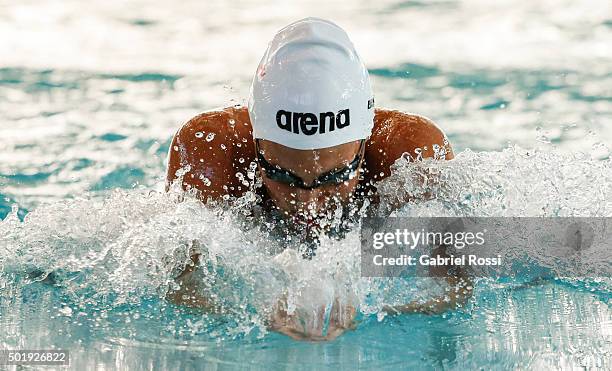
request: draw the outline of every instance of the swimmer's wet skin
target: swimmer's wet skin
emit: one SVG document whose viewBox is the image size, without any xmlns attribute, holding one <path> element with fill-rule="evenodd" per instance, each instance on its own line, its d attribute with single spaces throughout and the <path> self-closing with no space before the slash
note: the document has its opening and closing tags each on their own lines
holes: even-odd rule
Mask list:
<svg viewBox="0 0 612 371">
<path fill-rule="evenodd" d="M 390 166 L 406 153 L 415 158 L 437 158 L 449 160 L 453 158 L 452 148 L 444 134 L 432 121 L 422 116 L 374 107 L 374 99 L 367 70 L 355 50 L 345 31 L 331 22 L 316 18 L 307 18 L 291 24 L 280 30 L 270 42 L 254 76 L 248 108 L 237 106 L 203 113 L 189 120 L 174 136 L 170 149 L 167 173 L 167 187 L 177 180 L 184 190 L 195 192 L 202 201 L 238 198 L 251 189 L 244 182 L 244 175 L 252 172 L 251 163 L 257 163 L 263 186 L 257 189 L 261 207 L 267 212 L 281 214 L 296 230 L 287 231 L 311 240 L 320 229 L 317 222 L 334 205 L 362 204 L 366 198 L 372 208 L 377 205 L 376 183 L 390 175 Z M 269 323 L 271 329 L 301 340 L 329 340 L 354 327 L 355 308 L 349 305 L 341 310 L 337 304 L 332 308 L 329 325 L 313 329 L 303 328 L 297 312 L 289 314 L 285 300 L 280 298 Z M 423 312 L 439 313 L 462 302 L 471 294 L 471 287 L 461 272 L 432 271 L 433 276 L 446 276 L 450 287 L 444 298 L 435 298 L 424 304 L 408 303 L 403 306 L 386 308 L 389 313 Z M 198 253 L 194 249 L 193 264 L 176 279 L 181 289 L 168 293 L 168 298 L 178 304 L 209 309 L 214 308 L 214 303 L 198 295 L 192 275 L 200 262 Z M 215 138 L 215 144 L 203 140 L 203 136 Z M 436 254 L 444 256 L 445 250 L 441 247 Z M 409 200 L 398 201 L 398 206 Z"/>
</svg>

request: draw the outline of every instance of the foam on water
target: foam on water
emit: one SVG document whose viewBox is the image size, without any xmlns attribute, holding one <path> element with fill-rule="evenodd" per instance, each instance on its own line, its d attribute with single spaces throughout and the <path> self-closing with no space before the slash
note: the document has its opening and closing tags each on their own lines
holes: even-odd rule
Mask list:
<svg viewBox="0 0 612 371">
<path fill-rule="evenodd" d="M 173 279 L 189 262 L 189 254 L 194 249 L 203 253 L 205 274 L 198 276 L 201 290 L 214 299 L 225 320 L 206 335 L 219 338 L 242 336 L 251 332 L 265 334 L 267 321 L 275 304 L 282 295 L 286 295 L 289 311 L 298 311 L 312 328 L 320 319 L 319 308 L 332 306 L 336 298 L 340 298 L 340 305 L 356 305 L 363 315 L 381 314 L 384 304 L 398 304 L 417 299 L 425 299 L 439 292 L 441 284 L 433 279 L 398 280 L 360 277 L 360 238 L 358 228 L 348 233 L 344 239 L 322 238 L 321 245 L 312 261 L 303 260 L 293 249 L 278 254 L 279 245 L 254 224 L 246 222 L 243 211 L 252 206 L 255 197 L 248 193 L 237 206 L 221 205 L 205 206 L 193 197 L 182 197 L 175 191 L 167 193 L 135 189 L 114 191 L 106 198 L 81 198 L 44 205 L 29 213 L 21 222 L 15 209 L 0 225 L 0 286 L 19 292 L 40 281 L 59 286 L 63 299 L 57 313 L 66 317 L 79 312 L 116 310 L 131 305 L 144 305 L 152 300 L 163 307 L 170 306 L 163 299 L 167 291 L 175 285 Z M 405 193 L 414 195 L 429 191 L 436 197 L 431 201 L 410 202 L 393 215 L 400 216 L 612 216 L 612 161 L 591 160 L 587 155 L 524 150 L 513 147 L 502 152 L 490 153 L 465 151 L 449 162 L 409 162 L 399 159 L 391 176 L 379 186 L 384 200 L 391 201 Z M 612 286 L 608 280 L 587 279 L 568 283 L 596 290 L 600 295 L 609 296 Z M 596 257 L 601 261 L 610 261 L 609 249 Z M 474 296 L 485 295 L 490 285 L 484 284 Z M 433 175 L 440 180 L 436 182 L 426 181 Z M 203 318 L 218 318 L 204 313 Z"/>
</svg>

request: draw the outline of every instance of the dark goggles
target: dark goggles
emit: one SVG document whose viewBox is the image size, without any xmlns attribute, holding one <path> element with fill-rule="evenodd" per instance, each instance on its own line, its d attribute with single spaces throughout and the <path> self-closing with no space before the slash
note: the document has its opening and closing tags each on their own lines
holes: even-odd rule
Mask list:
<svg viewBox="0 0 612 371">
<path fill-rule="evenodd" d="M 345 167 L 340 169 L 336 169 L 325 173 L 319 176 L 311 185 L 307 185 L 302 179 L 290 171 L 271 164 L 264 158 L 259 149 L 258 141 L 256 138 L 255 143 L 255 147 L 257 155 L 257 161 L 268 179 L 304 189 L 313 189 L 322 186 L 333 184 L 340 184 L 353 178 L 357 174 L 359 165 L 364 157 L 365 139 L 360 141 L 360 146 L 357 156 Z"/>
</svg>

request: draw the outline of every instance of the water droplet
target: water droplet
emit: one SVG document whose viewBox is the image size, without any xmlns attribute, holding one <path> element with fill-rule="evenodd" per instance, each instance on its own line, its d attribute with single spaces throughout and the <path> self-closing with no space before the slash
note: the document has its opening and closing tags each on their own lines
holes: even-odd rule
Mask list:
<svg viewBox="0 0 612 371">
<path fill-rule="evenodd" d="M 241 159 L 240 157 L 238 161 L 240 162 L 238 163 L 244 163 L 245 161 L 245 159 L 241 157 Z"/>
<path fill-rule="evenodd" d="M 195 135 L 196 138 L 202 138 L 204 134 L 201 132 L 196 132 Z"/>
<path fill-rule="evenodd" d="M 423 160 L 422 153 L 422 149 L 420 148 L 415 148 L 414 151 L 417 156 L 416 157 L 415 161 L 421 161 Z"/>
<path fill-rule="evenodd" d="M 178 146 L 174 146 L 173 149 L 174 151 L 178 151 L 179 150 Z"/>
<path fill-rule="evenodd" d="M 206 141 L 209 142 L 210 142 L 215 138 L 215 134 L 213 133 L 208 133 L 206 137 Z"/>
<path fill-rule="evenodd" d="M 182 177 L 190 171 L 191 171 L 191 167 L 192 166 L 188 165 L 184 167 L 179 169 L 175 172 L 175 176 L 178 177 Z"/>
</svg>

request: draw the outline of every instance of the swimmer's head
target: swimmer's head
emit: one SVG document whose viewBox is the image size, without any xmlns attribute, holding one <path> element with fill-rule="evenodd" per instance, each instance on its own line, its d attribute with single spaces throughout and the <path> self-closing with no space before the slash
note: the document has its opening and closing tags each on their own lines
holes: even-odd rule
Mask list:
<svg viewBox="0 0 612 371">
<path fill-rule="evenodd" d="M 374 101 L 368 73 L 346 32 L 334 23 L 319 18 L 306 18 L 293 23 L 280 30 L 269 44 L 253 79 L 248 106 L 264 184 L 275 203 L 282 210 L 293 213 L 303 211 L 309 214 L 316 214 L 339 202 L 344 203 L 348 201 L 357 184 L 364 154 L 364 142 L 372 133 L 374 114 Z"/>
<path fill-rule="evenodd" d="M 345 31 L 332 22 L 317 18 L 305 18 L 282 28 L 271 41 L 256 71 L 251 88 L 248 107 L 254 139 L 263 139 L 295 149 L 322 149 L 367 138 L 373 129 L 374 103 L 368 72 Z"/>
</svg>

